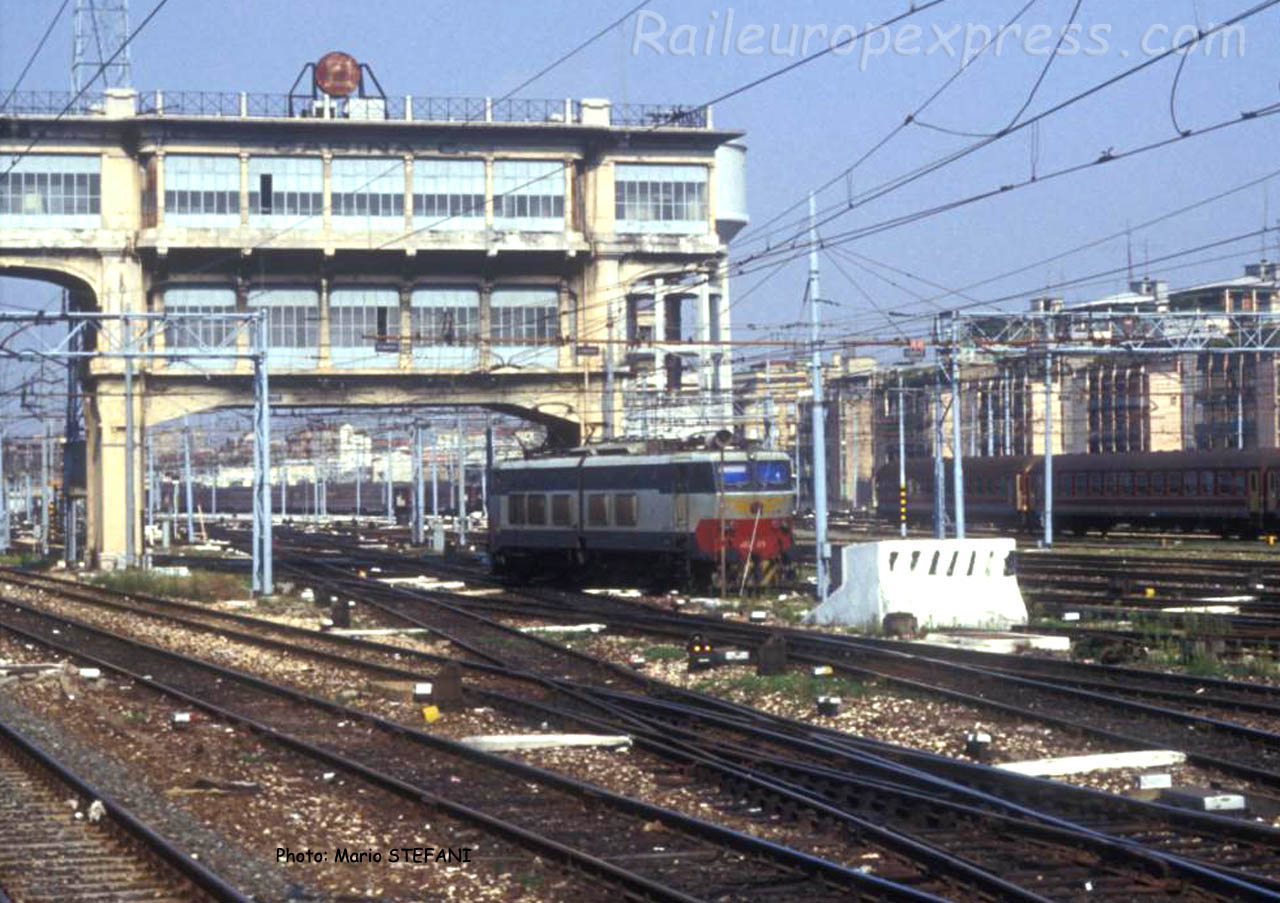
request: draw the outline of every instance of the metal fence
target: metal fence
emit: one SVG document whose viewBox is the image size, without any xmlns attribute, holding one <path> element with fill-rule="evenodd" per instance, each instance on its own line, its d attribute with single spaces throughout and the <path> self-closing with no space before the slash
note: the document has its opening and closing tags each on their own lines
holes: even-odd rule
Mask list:
<svg viewBox="0 0 1280 903">
<path fill-rule="evenodd" d="M 308 94 L 284 94 L 196 91 L 156 91 L 137 94 L 138 115 L 171 117 L 279 119 L 296 118 L 358 119 L 421 122 L 463 123 L 580 124 L 582 120 L 582 102 L 570 99 L 494 99 L 475 97 L 398 96 L 382 98 L 313 98 Z M 96 115 L 104 112 L 104 94 L 98 93 L 76 97 L 72 92 L 40 91 L 15 92 L 6 102 L 0 96 L 0 116 Z M 709 108 L 672 105 L 619 104 L 611 107 L 610 120 L 613 126 L 664 128 L 709 128 L 710 122 Z"/>
</svg>

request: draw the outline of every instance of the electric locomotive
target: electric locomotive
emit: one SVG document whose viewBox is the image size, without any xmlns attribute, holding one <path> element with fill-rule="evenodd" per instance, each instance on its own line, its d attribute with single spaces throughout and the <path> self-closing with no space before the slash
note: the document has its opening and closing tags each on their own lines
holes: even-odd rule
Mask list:
<svg viewBox="0 0 1280 903">
<path fill-rule="evenodd" d="M 725 433 L 701 443 L 647 442 L 609 444 L 494 463 L 489 496 L 489 549 L 494 573 L 515 580 L 547 579 L 580 583 L 602 579 L 613 585 L 628 583 L 656 589 L 712 587 L 731 589 L 772 585 L 790 576 L 794 490 L 788 456 L 780 452 L 733 446 Z"/>
</svg>

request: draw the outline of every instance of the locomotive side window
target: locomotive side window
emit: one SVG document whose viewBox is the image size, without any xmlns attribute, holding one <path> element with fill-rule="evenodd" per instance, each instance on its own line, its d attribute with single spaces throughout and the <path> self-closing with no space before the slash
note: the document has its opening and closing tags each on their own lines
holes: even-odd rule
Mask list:
<svg viewBox="0 0 1280 903">
<path fill-rule="evenodd" d="M 587 497 L 587 515 L 588 525 L 594 527 L 608 527 L 608 519 L 607 496 L 603 494 L 592 494 Z"/>
<path fill-rule="evenodd" d="M 546 525 L 546 496 L 541 494 L 531 494 L 527 496 L 527 522 L 531 525 Z"/>
<path fill-rule="evenodd" d="M 756 463 L 757 482 L 764 488 L 791 488 L 791 477 L 789 464 L 785 461 L 762 461 Z"/>
<path fill-rule="evenodd" d="M 553 526 L 568 527 L 573 525 L 571 505 L 571 496 L 567 494 L 557 494 L 552 496 L 551 508 L 552 522 Z"/>
<path fill-rule="evenodd" d="M 526 523 L 526 497 L 522 494 L 512 494 L 508 496 L 508 523 L 512 525 L 522 525 Z"/>
<path fill-rule="evenodd" d="M 638 521 L 637 510 L 637 498 L 635 494 L 619 494 L 614 496 L 614 508 L 616 524 L 623 527 L 635 527 Z"/>
</svg>

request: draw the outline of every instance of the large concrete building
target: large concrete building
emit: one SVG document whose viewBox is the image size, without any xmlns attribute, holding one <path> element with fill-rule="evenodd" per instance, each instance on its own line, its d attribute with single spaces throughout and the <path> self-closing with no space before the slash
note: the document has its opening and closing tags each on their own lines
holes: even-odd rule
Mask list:
<svg viewBox="0 0 1280 903">
<path fill-rule="evenodd" d="M 561 442 L 595 439 L 633 428 L 623 404 L 633 372 L 662 375 L 645 383 L 676 411 L 683 392 L 703 425 L 728 422 L 730 370 L 726 244 L 746 222 L 744 156 L 738 133 L 714 128 L 709 108 L 615 106 L 606 100 L 504 101 L 412 97 L 182 93 L 144 94 L 116 89 L 64 111 L 63 98 L 18 94 L 0 122 L 0 274 L 47 280 L 68 288 L 76 309 L 109 313 L 267 313 L 271 402 L 275 406 L 480 405 L 540 422 Z M 100 357 L 86 369 L 88 547 L 108 564 L 120 559 L 130 529 L 140 550 L 140 518 L 124 504 L 125 402 L 122 360 Z M 134 473 L 138 472 L 146 427 L 187 413 L 248 404 L 253 395 L 249 360 L 169 361 L 136 361 Z M 249 349 L 249 335 L 211 318 L 192 325 L 171 324 L 132 350 Z M 104 324 L 98 347 L 125 348 L 121 325 Z"/>
</svg>

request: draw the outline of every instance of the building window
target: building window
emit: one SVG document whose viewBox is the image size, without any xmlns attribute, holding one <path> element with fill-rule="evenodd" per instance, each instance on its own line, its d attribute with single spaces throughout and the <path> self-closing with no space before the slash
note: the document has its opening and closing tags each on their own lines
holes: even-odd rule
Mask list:
<svg viewBox="0 0 1280 903">
<path fill-rule="evenodd" d="M 314 367 L 318 353 L 319 294 L 316 290 L 304 287 L 255 289 L 250 294 L 249 309 L 265 308 L 268 312 L 268 355 L 272 366 Z"/>
<path fill-rule="evenodd" d="M 565 227 L 564 215 L 565 165 L 559 161 L 500 160 L 494 163 L 494 220 L 496 228 L 532 231 L 563 231 Z"/>
<path fill-rule="evenodd" d="M 528 523 L 531 525 L 546 525 L 546 496 L 541 494 L 531 494 L 527 496 L 527 511 Z"/>
<path fill-rule="evenodd" d="M 615 169 L 615 213 L 617 230 L 623 232 L 668 232 L 699 233 L 708 231 L 708 170 L 706 166 L 682 165 L 616 164 Z"/>
<path fill-rule="evenodd" d="M 448 231 L 484 229 L 485 225 L 485 202 L 486 188 L 485 165 L 481 160 L 416 159 L 414 164 L 413 179 L 413 196 L 415 227 Z"/>
<path fill-rule="evenodd" d="M 553 526 L 568 527 L 573 525 L 571 501 L 571 496 L 566 494 L 557 494 L 552 496 L 552 502 L 551 513 Z"/>
<path fill-rule="evenodd" d="M 359 229 L 374 227 L 385 229 L 399 229 L 403 227 L 405 188 L 403 160 L 394 158 L 334 158 L 331 169 L 331 188 L 332 222 L 336 228 Z"/>
<path fill-rule="evenodd" d="M 166 222 L 175 225 L 206 226 L 235 226 L 240 224 L 240 161 L 238 157 L 219 156 L 168 155 L 164 161 L 165 203 Z"/>
<path fill-rule="evenodd" d="M 47 155 L 29 155 L 19 159 L 8 172 L 0 176 L 0 225 L 33 226 L 44 224 L 51 226 L 93 227 L 100 224 L 101 185 L 100 172 L 101 161 L 99 156 Z"/>
<path fill-rule="evenodd" d="M 507 346 L 502 352 L 509 357 L 507 364 L 525 363 L 541 356 L 531 346 L 552 346 L 559 340 L 558 291 L 552 287 L 539 287 L 498 289 L 493 292 L 491 300 L 492 341 L 495 346 Z"/>
<path fill-rule="evenodd" d="M 508 496 L 508 523 L 512 525 L 521 525 L 525 524 L 527 518 L 526 511 L 525 496 L 521 494 L 512 494 Z"/>
<path fill-rule="evenodd" d="M 608 511 L 607 494 L 592 494 L 587 497 L 587 515 L 588 525 L 592 527 L 608 527 Z"/>
<path fill-rule="evenodd" d="M 168 321 L 165 326 L 165 344 L 167 349 L 194 349 L 236 351 L 238 324 L 227 318 L 206 319 L 207 315 L 221 314 L 235 314 L 236 298 L 234 288 L 213 286 L 170 287 L 164 291 L 164 309 L 166 314 L 192 315 L 192 319 L 180 319 Z M 226 369 L 234 367 L 234 359 L 203 358 L 190 361 L 173 361 L 169 366 L 183 366 L 204 369 Z"/>
<path fill-rule="evenodd" d="M 321 229 L 323 209 L 323 161 L 318 157 L 265 157 L 249 159 L 249 204 L 251 217 L 288 218 L 292 226 Z"/>
<path fill-rule="evenodd" d="M 474 343 L 479 334 L 479 294 L 474 288 L 420 288 L 413 292 L 411 305 L 411 335 L 415 345 L 469 345 Z"/>
<path fill-rule="evenodd" d="M 399 292 L 395 289 L 366 287 L 362 288 L 337 288 L 330 292 L 330 353 L 332 362 L 339 366 L 370 365 L 385 366 L 396 362 L 386 360 L 386 355 L 399 355 Z"/>
<path fill-rule="evenodd" d="M 621 527 L 634 527 L 638 524 L 637 497 L 633 492 L 626 494 L 618 494 L 614 496 L 614 508 L 616 524 Z"/>
</svg>

